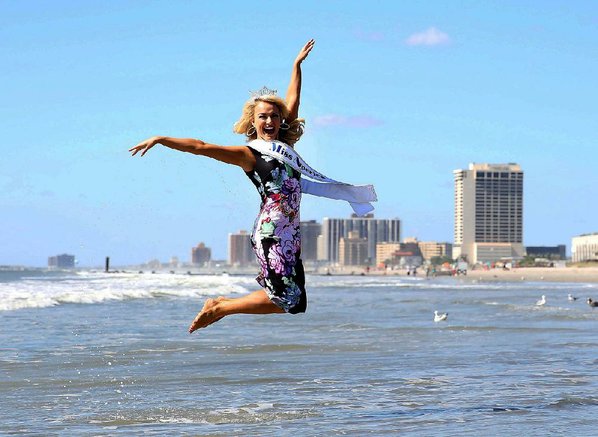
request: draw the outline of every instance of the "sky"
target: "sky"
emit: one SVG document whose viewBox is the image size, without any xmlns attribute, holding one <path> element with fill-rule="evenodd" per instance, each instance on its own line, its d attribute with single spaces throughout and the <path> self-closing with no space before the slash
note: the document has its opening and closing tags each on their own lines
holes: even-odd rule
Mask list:
<svg viewBox="0 0 598 437">
<path fill-rule="evenodd" d="M 259 208 L 259 196 L 240 168 L 162 147 L 153 148 L 143 159 L 129 157 L 128 148 L 153 135 L 193 138 L 224 145 L 242 145 L 245 139 L 231 131 L 250 92 L 266 85 L 284 95 L 295 56 L 306 41 L 314 37 L 317 44 L 303 65 L 303 87 L 300 114 L 306 121 L 306 130 L 296 148 L 313 167 L 335 179 L 358 184 L 374 183 L 378 196 L 375 218 L 400 218 L 403 236 L 426 241 L 453 241 L 453 170 L 468 167 L 469 163 L 519 163 L 524 171 L 524 245 L 570 245 L 572 236 L 598 231 L 598 2 L 594 1 L 326 1 L 278 2 L 204 1 L 0 1 L 0 133 L 0 265 L 46 266 L 48 255 L 74 254 L 80 266 L 101 266 L 108 255 L 114 265 L 140 264 L 156 258 L 166 263 L 173 255 L 189 262 L 191 248 L 201 242 L 212 248 L 212 258 L 226 259 L 227 233 L 251 229 Z M 352 211 L 345 202 L 303 196 L 301 220 L 348 217 Z"/>
</svg>

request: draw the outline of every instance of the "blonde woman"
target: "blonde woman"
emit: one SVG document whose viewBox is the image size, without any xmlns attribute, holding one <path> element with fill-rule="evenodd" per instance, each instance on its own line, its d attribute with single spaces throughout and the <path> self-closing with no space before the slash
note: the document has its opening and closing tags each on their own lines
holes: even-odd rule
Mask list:
<svg viewBox="0 0 598 437">
<path fill-rule="evenodd" d="M 221 146 L 194 139 L 181 139 L 165 137 L 152 137 L 129 149 L 133 156 L 140 152 L 142 156 L 157 143 L 173 149 L 213 158 L 225 163 L 240 166 L 255 186 L 261 198 L 260 211 L 255 221 L 250 240 L 260 266 L 260 272 L 256 280 L 264 288 L 241 297 L 208 299 L 189 327 L 189 332 L 205 327 L 228 315 L 241 313 L 252 314 L 289 313 L 295 314 L 305 312 L 307 304 L 304 269 L 300 256 L 301 248 L 299 211 L 302 193 L 349 201 L 356 214 L 362 215 L 374 209 L 369 202 L 377 199 L 372 185 L 355 186 L 330 179 L 312 168 L 296 153 L 293 147 L 303 133 L 303 120 L 298 117 L 301 87 L 301 65 L 314 47 L 314 39 L 304 45 L 295 59 L 285 101 L 266 87 L 256 93 L 245 103 L 241 117 L 234 126 L 234 132 L 245 135 L 248 142 L 246 146 Z"/>
<path fill-rule="evenodd" d="M 257 279 L 262 289 L 238 298 L 224 298 L 208 299 L 189 327 L 189 332 L 205 327 L 228 315 L 242 313 L 250 314 L 297 313 L 306 311 L 305 275 L 300 257 L 299 211 L 301 196 L 300 173 L 282 162 L 246 146 L 221 146 L 194 139 L 183 139 L 157 136 L 147 139 L 129 150 L 133 156 L 140 152 L 141 157 L 157 144 L 181 151 L 213 158 L 225 163 L 240 166 L 256 187 L 261 197 L 261 207 L 251 238 L 252 245 L 260 265 L 260 273 Z M 291 146 L 300 138 L 303 132 L 303 120 L 298 119 L 298 114 L 301 84 L 301 65 L 314 46 L 315 40 L 310 40 L 302 48 L 294 62 L 286 102 L 272 91 L 265 88 L 254 94 L 244 106 L 241 118 L 234 126 L 234 132 L 246 135 L 247 139 L 268 141 L 279 140 Z"/>
</svg>

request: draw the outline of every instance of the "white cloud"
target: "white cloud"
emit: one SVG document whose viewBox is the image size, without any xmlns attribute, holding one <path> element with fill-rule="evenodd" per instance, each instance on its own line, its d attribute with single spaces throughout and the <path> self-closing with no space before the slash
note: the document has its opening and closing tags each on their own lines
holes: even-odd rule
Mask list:
<svg viewBox="0 0 598 437">
<path fill-rule="evenodd" d="M 430 27 L 425 31 L 413 34 L 406 39 L 405 44 L 413 46 L 428 46 L 445 45 L 450 42 L 450 37 L 445 33 L 441 31 L 434 27 Z"/>
<path fill-rule="evenodd" d="M 383 121 L 367 116 L 344 116 L 336 114 L 330 114 L 326 115 L 320 116 L 314 118 L 314 125 L 319 127 L 338 126 L 343 126 L 355 128 L 366 128 L 383 125 Z"/>
</svg>

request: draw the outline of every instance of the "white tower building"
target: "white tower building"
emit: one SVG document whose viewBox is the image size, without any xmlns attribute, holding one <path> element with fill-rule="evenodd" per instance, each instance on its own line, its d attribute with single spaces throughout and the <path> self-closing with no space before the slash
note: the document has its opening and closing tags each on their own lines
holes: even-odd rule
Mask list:
<svg viewBox="0 0 598 437">
<path fill-rule="evenodd" d="M 469 263 L 488 262 L 523 257 L 525 253 L 523 242 L 523 172 L 518 164 L 470 164 L 469 169 L 454 170 L 455 192 L 455 217 L 453 257 L 465 257 Z"/>
</svg>

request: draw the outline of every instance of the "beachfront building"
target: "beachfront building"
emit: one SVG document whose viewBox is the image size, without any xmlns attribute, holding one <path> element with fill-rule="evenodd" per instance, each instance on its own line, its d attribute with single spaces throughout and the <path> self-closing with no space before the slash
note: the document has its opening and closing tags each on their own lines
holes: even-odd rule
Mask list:
<svg viewBox="0 0 598 437">
<path fill-rule="evenodd" d="M 542 258 L 550 260 L 566 260 L 566 245 L 559 245 L 555 246 L 526 246 L 526 256 L 534 258 Z"/>
<path fill-rule="evenodd" d="M 191 264 L 197 266 L 203 266 L 209 263 L 211 259 L 211 249 L 205 246 L 204 242 L 200 242 L 197 246 L 191 249 Z"/>
<path fill-rule="evenodd" d="M 144 265 L 145 268 L 148 268 L 152 270 L 152 272 L 162 269 L 164 267 L 162 263 L 159 259 L 155 259 L 155 258 L 150 260 L 146 263 Z"/>
<path fill-rule="evenodd" d="M 598 232 L 588 234 L 584 234 L 572 238 L 572 245 L 571 249 L 572 257 L 572 262 L 598 261 Z"/>
<path fill-rule="evenodd" d="M 390 260 L 392 259 L 394 253 L 400 250 L 402 244 L 398 242 L 381 242 L 377 243 L 376 254 L 376 266 L 381 267 L 390 264 Z"/>
<path fill-rule="evenodd" d="M 404 269 L 411 271 L 416 269 L 423 264 L 423 258 L 418 243 L 415 239 L 405 239 L 407 240 L 399 244 L 399 249 L 393 252 L 388 259 L 386 259 L 383 263 L 385 267 Z"/>
<path fill-rule="evenodd" d="M 59 255 L 48 257 L 48 267 L 52 269 L 57 268 L 65 268 L 67 269 L 75 267 L 75 256 L 66 254 Z"/>
<path fill-rule="evenodd" d="M 424 259 L 417 239 L 413 238 L 406 238 L 404 242 L 398 243 L 377 243 L 377 254 L 376 263 L 377 267 L 385 267 L 413 269 L 418 267 L 422 264 Z"/>
<path fill-rule="evenodd" d="M 339 241 L 339 264 L 343 266 L 361 266 L 368 265 L 370 261 L 368 254 L 368 241 L 364 238 L 360 238 L 358 231 L 350 231 L 348 237 L 341 237 Z"/>
<path fill-rule="evenodd" d="M 466 259 L 470 263 L 490 263 L 504 259 L 518 259 L 523 257 L 525 253 L 523 242 L 523 172 L 518 164 L 510 163 L 508 164 L 470 164 L 468 169 L 454 170 L 455 197 L 454 236 L 453 257 Z"/>
<path fill-rule="evenodd" d="M 451 248 L 453 247 L 452 243 L 444 242 L 438 242 L 430 241 L 426 242 L 418 241 L 418 246 L 421 252 L 421 254 L 424 260 L 430 260 L 436 257 L 445 257 L 452 258 L 453 249 Z"/>
<path fill-rule="evenodd" d="M 338 264 L 340 261 L 339 243 L 341 238 L 349 238 L 349 232 L 354 231 L 358 233 L 358 237 L 367 240 L 367 263 L 373 263 L 376 258 L 376 246 L 378 242 L 399 242 L 400 238 L 400 221 L 398 218 L 392 219 L 375 219 L 372 213 L 360 218 L 354 214 L 349 218 L 345 219 L 335 218 L 324 218 L 321 227 L 321 234 L 318 240 L 318 260 L 325 261 L 331 264 Z"/>
<path fill-rule="evenodd" d="M 317 261 L 317 254 L 318 238 L 321 233 L 322 225 L 314 220 L 300 221 L 301 245 L 301 257 L 303 261 Z"/>
<path fill-rule="evenodd" d="M 237 233 L 229 233 L 228 238 L 228 264 L 233 266 L 242 267 L 250 265 L 255 263 L 255 258 L 251 246 L 250 235 L 246 230 L 242 230 Z"/>
</svg>

